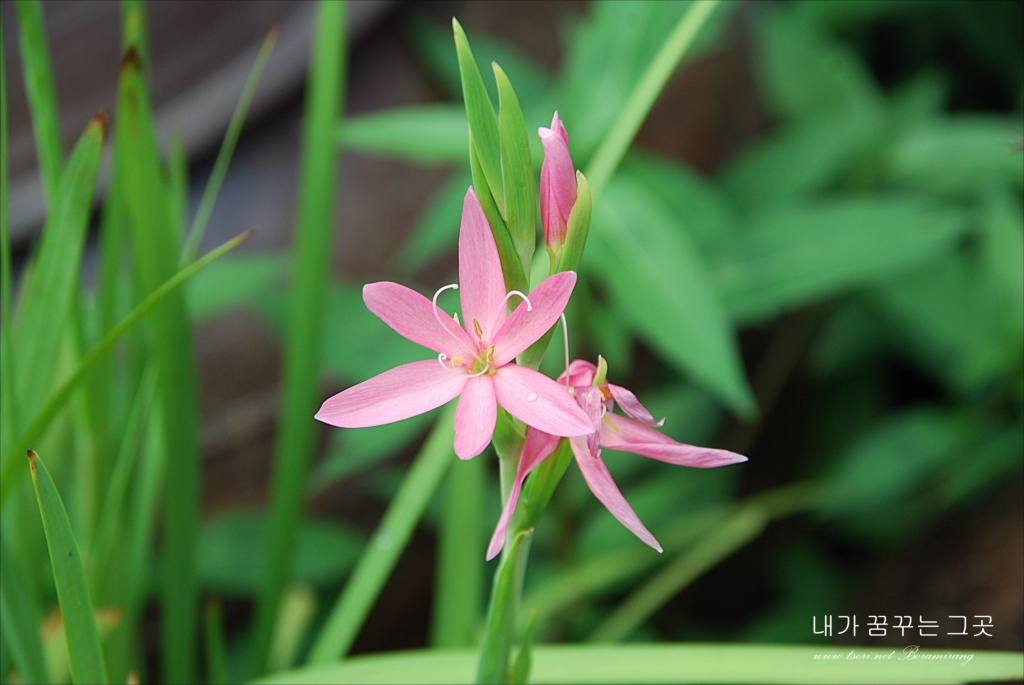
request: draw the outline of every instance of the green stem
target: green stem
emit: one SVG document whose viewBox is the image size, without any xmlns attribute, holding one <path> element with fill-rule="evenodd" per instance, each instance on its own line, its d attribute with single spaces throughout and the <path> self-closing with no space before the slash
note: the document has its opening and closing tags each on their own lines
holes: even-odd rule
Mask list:
<svg viewBox="0 0 1024 685">
<path fill-rule="evenodd" d="M 599 195 L 611 178 L 665 85 L 720 0 L 702 0 L 693 3 L 686 13 L 682 16 L 646 70 L 629 97 L 588 166 L 586 174 L 593 195 Z"/>
</svg>

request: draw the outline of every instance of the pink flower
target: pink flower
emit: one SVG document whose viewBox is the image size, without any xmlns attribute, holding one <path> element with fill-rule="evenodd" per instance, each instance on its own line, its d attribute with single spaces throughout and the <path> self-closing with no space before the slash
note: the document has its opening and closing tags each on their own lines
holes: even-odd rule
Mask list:
<svg viewBox="0 0 1024 685">
<path fill-rule="evenodd" d="M 591 422 L 564 387 L 536 371 L 509 363 L 555 324 L 566 306 L 576 281 L 575 272 L 557 273 L 539 284 L 527 298 L 516 291 L 506 294 L 497 250 L 481 207 L 471 187 L 465 197 L 459 241 L 460 285 L 447 286 L 436 293 L 432 302 L 409 288 L 388 281 L 364 285 L 363 295 L 366 306 L 399 334 L 439 353 L 438 358 L 399 366 L 333 396 L 324 403 L 315 418 L 332 425 L 349 428 L 373 426 L 390 423 L 429 411 L 461 395 L 455 415 L 455 453 L 464 460 L 480 454 L 491 440 L 496 423 L 496 403 L 528 425 L 554 435 L 581 436 L 594 430 Z M 438 309 L 437 296 L 447 288 L 459 288 L 465 329 Z M 507 299 L 514 294 L 524 299 L 509 317 L 506 313 Z"/>
<path fill-rule="evenodd" d="M 644 526 L 616 486 L 601 458 L 598 444 L 609 449 L 630 452 L 672 464 L 702 468 L 709 468 L 747 461 L 746 457 L 728 451 L 691 446 L 676 441 L 652 428 L 660 425 L 631 391 L 603 381 L 604 369 L 582 360 L 576 360 L 568 367 L 568 382 L 574 389 L 578 403 L 593 421 L 596 431 L 585 437 L 570 437 L 570 444 L 576 461 L 591 491 L 619 521 L 644 542 L 661 553 L 662 549 L 654 537 Z M 560 438 L 531 427 L 528 431 L 513 487 L 489 545 L 487 559 L 495 557 L 503 547 L 507 528 L 516 505 L 523 481 L 530 471 L 553 452 Z M 610 413 L 615 403 L 633 420 Z"/>
<path fill-rule="evenodd" d="M 555 111 L 550 128 L 541 127 L 538 131 L 542 141 L 545 154 L 540 177 L 540 203 L 542 224 L 548 249 L 552 254 L 557 253 L 565 241 L 569 216 L 577 198 L 577 180 L 568 147 L 568 133 Z"/>
</svg>

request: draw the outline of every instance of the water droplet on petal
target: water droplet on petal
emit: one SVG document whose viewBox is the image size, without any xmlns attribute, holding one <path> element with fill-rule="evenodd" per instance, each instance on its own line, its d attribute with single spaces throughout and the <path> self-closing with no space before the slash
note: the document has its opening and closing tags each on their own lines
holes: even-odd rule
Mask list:
<svg viewBox="0 0 1024 685">
<path fill-rule="evenodd" d="M 527 395 L 527 401 L 529 402 L 533 402 L 537 400 L 537 393 L 533 392 L 532 392 Z"/>
</svg>

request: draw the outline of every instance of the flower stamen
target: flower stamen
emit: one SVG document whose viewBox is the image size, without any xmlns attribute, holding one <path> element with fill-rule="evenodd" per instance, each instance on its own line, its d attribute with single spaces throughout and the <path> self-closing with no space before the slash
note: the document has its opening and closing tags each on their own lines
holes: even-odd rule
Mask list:
<svg viewBox="0 0 1024 685">
<path fill-rule="evenodd" d="M 437 304 L 438 296 L 446 290 L 451 289 L 458 290 L 459 284 L 449 284 L 438 289 L 435 293 L 432 299 L 432 312 L 437 323 L 457 341 L 461 344 L 463 341 L 458 338 L 451 330 L 449 326 L 445 325 L 441 320 L 438 313 L 440 309 Z M 456 312 L 454 319 L 458 325 L 458 318 Z M 441 356 L 447 358 L 443 353 Z"/>
<path fill-rule="evenodd" d="M 529 312 L 533 310 L 532 304 L 527 296 L 521 292 L 517 290 L 513 290 L 508 292 L 502 301 L 501 306 L 504 307 L 510 297 L 515 296 L 522 298 L 522 300 L 526 302 L 527 306 L 527 311 Z"/>
</svg>

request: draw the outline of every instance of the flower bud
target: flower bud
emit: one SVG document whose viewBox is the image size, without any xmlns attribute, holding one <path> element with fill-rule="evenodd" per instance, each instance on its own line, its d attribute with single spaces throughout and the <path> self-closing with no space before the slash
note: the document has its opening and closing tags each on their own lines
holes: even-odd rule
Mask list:
<svg viewBox="0 0 1024 685">
<path fill-rule="evenodd" d="M 570 214 L 577 198 L 577 186 L 575 173 L 568 147 L 568 133 L 555 111 L 550 128 L 541 127 L 538 131 L 542 141 L 545 154 L 540 177 L 540 203 L 541 217 L 547 248 L 553 262 L 556 255 L 565 241 Z"/>
</svg>

